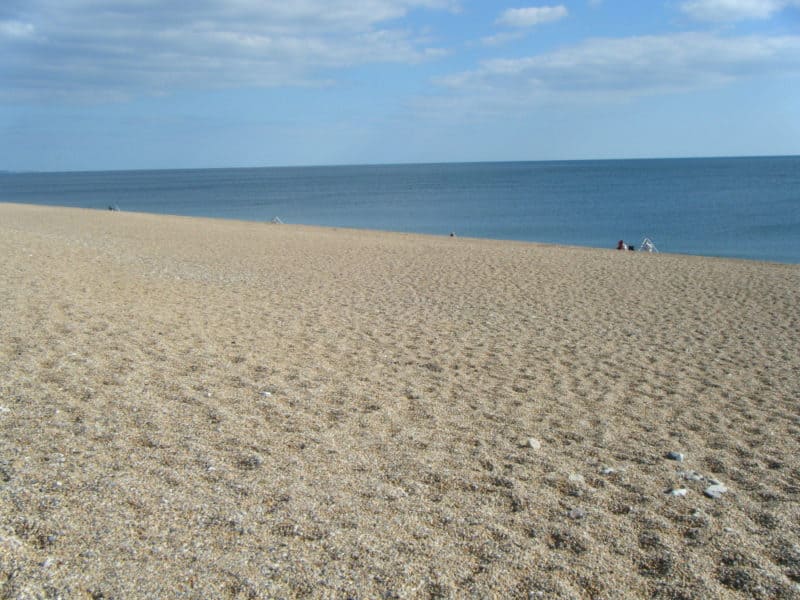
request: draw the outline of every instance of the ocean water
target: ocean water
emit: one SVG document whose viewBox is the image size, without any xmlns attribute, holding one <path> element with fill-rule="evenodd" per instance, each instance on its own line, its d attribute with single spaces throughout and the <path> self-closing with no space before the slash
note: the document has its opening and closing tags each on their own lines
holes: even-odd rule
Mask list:
<svg viewBox="0 0 800 600">
<path fill-rule="evenodd" d="M 106 209 L 110 205 L 128 211 L 265 221 L 277 216 L 286 223 L 374 229 L 514 240 L 614 248 L 619 239 L 639 244 L 646 235 L 664 252 L 730 257 L 800 264 L 800 157 L 736 158 L 483 163 L 275 168 L 0 174 L 0 201 Z"/>
</svg>

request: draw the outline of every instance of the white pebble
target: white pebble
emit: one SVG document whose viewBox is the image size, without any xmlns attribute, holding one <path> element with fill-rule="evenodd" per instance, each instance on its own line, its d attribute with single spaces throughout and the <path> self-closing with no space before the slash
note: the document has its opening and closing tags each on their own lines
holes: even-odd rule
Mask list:
<svg viewBox="0 0 800 600">
<path fill-rule="evenodd" d="M 717 483 L 709 486 L 704 490 L 704 494 L 708 497 L 713 499 L 717 499 L 721 497 L 725 493 L 729 490 L 721 483 Z"/>
<path fill-rule="evenodd" d="M 581 508 L 574 508 L 568 512 L 569 518 L 576 520 L 583 519 L 586 515 L 586 511 Z"/>
<path fill-rule="evenodd" d="M 689 491 L 685 488 L 675 488 L 667 490 L 667 493 L 672 496 L 681 497 L 685 497 Z"/>
<path fill-rule="evenodd" d="M 525 446 L 534 450 L 537 450 L 541 449 L 541 442 L 538 440 L 534 438 L 528 438 L 525 443 Z"/>
<path fill-rule="evenodd" d="M 694 471 L 683 471 L 678 474 L 684 479 L 690 481 L 700 481 L 704 479 L 704 477 L 698 473 Z"/>
</svg>

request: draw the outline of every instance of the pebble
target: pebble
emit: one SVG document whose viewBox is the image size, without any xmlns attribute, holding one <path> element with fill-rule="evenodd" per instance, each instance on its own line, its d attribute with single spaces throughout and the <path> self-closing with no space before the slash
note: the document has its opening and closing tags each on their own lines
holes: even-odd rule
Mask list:
<svg viewBox="0 0 800 600">
<path fill-rule="evenodd" d="M 685 488 L 672 488 L 667 490 L 666 489 L 666 493 L 672 496 L 681 497 L 685 497 L 689 491 Z"/>
<path fill-rule="evenodd" d="M 255 469 L 259 467 L 263 464 L 263 458 L 256 454 L 251 454 L 253 455 L 246 456 L 240 459 L 239 466 L 246 469 Z"/>
<path fill-rule="evenodd" d="M 261 396 L 266 397 L 268 398 L 272 396 L 272 393 L 268 391 L 262 391 L 261 394 Z"/>
<path fill-rule="evenodd" d="M 666 458 L 680 462 L 683 462 L 685 457 L 682 453 L 674 451 L 671 451 L 666 454 Z"/>
<path fill-rule="evenodd" d="M 705 488 L 704 493 L 707 497 L 714 499 L 720 498 L 720 497 L 729 490 L 723 484 L 719 483 L 715 483 Z"/>
<path fill-rule="evenodd" d="M 541 449 L 541 443 L 540 441 L 532 437 L 527 439 L 524 445 L 524 446 L 532 449 L 537 451 Z"/>
<path fill-rule="evenodd" d="M 407 388 L 406 393 L 406 397 L 409 399 L 413 400 L 417 400 L 422 398 L 422 395 L 418 391 L 413 388 Z"/>
<path fill-rule="evenodd" d="M 702 475 L 694 471 L 682 471 L 678 474 L 684 479 L 690 481 L 701 481 L 705 479 Z"/>
<path fill-rule="evenodd" d="M 581 508 L 574 508 L 568 512 L 568 517 L 574 520 L 578 520 L 584 518 L 586 515 L 586 511 Z"/>
<path fill-rule="evenodd" d="M 614 474 L 616 473 L 616 469 L 609 467 L 605 467 L 601 468 L 600 473 L 604 475 L 609 475 Z"/>
</svg>

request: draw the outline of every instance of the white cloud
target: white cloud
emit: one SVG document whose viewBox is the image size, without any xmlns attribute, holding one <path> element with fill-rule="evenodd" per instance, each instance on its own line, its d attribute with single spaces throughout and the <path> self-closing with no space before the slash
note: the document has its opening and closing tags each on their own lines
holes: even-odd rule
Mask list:
<svg viewBox="0 0 800 600">
<path fill-rule="evenodd" d="M 449 89 L 452 97 L 473 99 L 473 104 L 502 109 L 517 106 L 529 108 L 532 103 L 553 100 L 617 100 L 645 95 L 688 91 L 722 85 L 754 76 L 788 73 L 800 74 L 800 36 L 769 37 L 759 36 L 722 37 L 705 33 L 685 33 L 671 35 L 589 40 L 578 45 L 553 52 L 522 58 L 486 60 L 478 68 L 440 79 L 438 83 Z"/>
<path fill-rule="evenodd" d="M 0 95 L 7 97 L 113 97 L 145 92 L 156 93 L 178 89 L 243 86 L 310 85 L 330 82 L 329 70 L 370 63 L 416 63 L 441 54 L 424 33 L 412 28 L 406 18 L 413 10 L 457 10 L 456 0 L 366 0 L 356 3 L 346 0 L 205 0 L 187 6 L 151 0 L 14 0 L 0 12 L 0 38 Z"/>
<path fill-rule="evenodd" d="M 712 22 L 730 22 L 748 20 L 768 20 L 788 6 L 798 4 L 797 0 L 689 0 L 681 3 L 681 10 L 696 20 Z"/>
<path fill-rule="evenodd" d="M 498 46 L 519 40 L 525 37 L 525 33 L 520 31 L 506 31 L 494 35 L 481 38 L 481 43 L 485 46 Z"/>
<path fill-rule="evenodd" d="M 4 37 L 9 38 L 32 38 L 35 32 L 35 28 L 32 24 L 14 20 L 9 20 L 5 21 L 0 21 L 0 40 Z"/>
<path fill-rule="evenodd" d="M 533 7 L 509 9 L 503 12 L 496 22 L 499 25 L 524 28 L 555 21 L 565 18 L 568 14 L 566 7 L 562 5 L 552 6 Z"/>
</svg>

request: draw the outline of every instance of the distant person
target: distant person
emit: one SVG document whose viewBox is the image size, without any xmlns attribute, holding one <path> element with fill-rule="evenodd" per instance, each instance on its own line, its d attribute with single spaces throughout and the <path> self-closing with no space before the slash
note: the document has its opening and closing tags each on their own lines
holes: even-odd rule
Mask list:
<svg viewBox="0 0 800 600">
<path fill-rule="evenodd" d="M 629 247 L 625 244 L 624 240 L 620 240 L 618 241 L 617 250 L 627 250 L 628 248 Z"/>
</svg>

